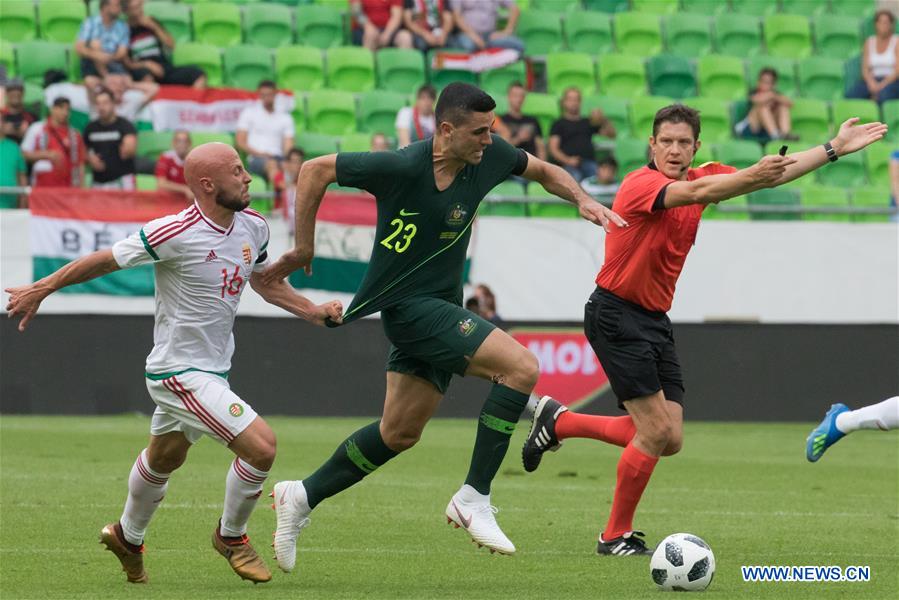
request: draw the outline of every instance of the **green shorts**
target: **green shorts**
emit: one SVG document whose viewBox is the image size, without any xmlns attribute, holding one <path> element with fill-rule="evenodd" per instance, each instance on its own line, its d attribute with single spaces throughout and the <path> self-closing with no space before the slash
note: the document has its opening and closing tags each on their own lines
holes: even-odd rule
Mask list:
<svg viewBox="0 0 899 600">
<path fill-rule="evenodd" d="M 492 323 L 453 303 L 437 298 L 419 297 L 406 300 L 381 311 L 382 326 L 392 345 L 385 370 L 414 375 L 430 381 L 442 394 L 446 392 L 453 374 L 464 375 L 468 365 L 468 357 L 472 356 L 495 327 Z"/>
</svg>

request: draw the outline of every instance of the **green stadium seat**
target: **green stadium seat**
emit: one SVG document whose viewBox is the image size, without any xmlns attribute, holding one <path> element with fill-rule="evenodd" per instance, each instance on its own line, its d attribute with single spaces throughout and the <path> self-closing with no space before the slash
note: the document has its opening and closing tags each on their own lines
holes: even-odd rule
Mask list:
<svg viewBox="0 0 899 600">
<path fill-rule="evenodd" d="M 318 47 L 304 46 L 287 46 L 278 48 L 275 52 L 275 65 L 278 84 L 283 88 L 292 90 L 311 91 L 324 87 L 324 65 L 321 51 Z"/>
<path fill-rule="evenodd" d="M 868 16 L 873 15 L 876 7 L 876 0 L 832 0 L 830 7 L 832 13 L 842 16 L 850 16 L 858 18 L 860 16 Z"/>
<path fill-rule="evenodd" d="M 868 179 L 872 185 L 886 186 L 890 184 L 889 166 L 890 156 L 895 148 L 887 143 L 880 142 L 871 145 L 863 151 L 867 166 L 867 171 Z"/>
<path fill-rule="evenodd" d="M 38 14 L 41 39 L 70 45 L 74 44 L 81 24 L 87 14 L 85 4 L 81 2 L 69 1 L 64 2 L 43 1 L 38 6 Z"/>
<path fill-rule="evenodd" d="M 717 144 L 715 148 L 715 158 L 720 162 L 741 169 L 748 167 L 759 161 L 762 157 L 762 150 L 759 144 L 755 142 L 746 140 L 733 140 Z"/>
<path fill-rule="evenodd" d="M 483 71 L 480 75 L 480 85 L 484 91 L 492 95 L 496 99 L 507 94 L 509 85 L 516 81 L 526 85 L 527 78 L 526 67 L 524 61 L 518 61 L 500 68 Z"/>
<path fill-rule="evenodd" d="M 580 0 L 525 0 L 528 5 L 522 6 L 519 2 L 519 7 L 523 10 L 535 10 L 562 13 L 577 10 L 581 8 Z"/>
<path fill-rule="evenodd" d="M 340 152 L 370 152 L 372 133 L 358 132 L 342 136 L 339 141 L 339 148 Z"/>
<path fill-rule="evenodd" d="M 671 54 L 662 54 L 650 57 L 647 61 L 646 68 L 651 94 L 658 96 L 666 96 L 679 99 L 696 95 L 696 79 L 691 65 L 688 59 L 682 56 Z"/>
<path fill-rule="evenodd" d="M 848 154 L 840 157 L 838 161 L 826 165 L 817 171 L 818 181 L 823 184 L 837 186 L 847 188 L 854 188 L 866 185 L 867 181 L 867 171 L 864 159 L 864 155 L 859 152 Z"/>
<path fill-rule="evenodd" d="M 665 43 L 667 52 L 691 58 L 701 57 L 709 53 L 711 48 L 710 19 L 696 14 L 681 13 L 668 16 L 664 21 Z"/>
<path fill-rule="evenodd" d="M 275 48 L 290 45 L 293 39 L 292 23 L 293 11 L 286 6 L 265 2 L 247 5 L 244 11 L 244 36 L 247 43 L 270 48 Z"/>
<path fill-rule="evenodd" d="M 605 95 L 626 98 L 631 98 L 647 94 L 646 78 L 643 58 L 624 54 L 609 54 L 600 57 L 598 67 L 600 92 Z"/>
<path fill-rule="evenodd" d="M 825 102 L 817 99 L 795 98 L 791 110 L 792 132 L 800 137 L 805 142 L 814 142 L 829 135 L 830 130 L 829 111 Z"/>
<path fill-rule="evenodd" d="M 699 91 L 703 96 L 728 101 L 740 99 L 747 97 L 747 88 L 744 74 L 745 70 L 743 61 L 736 57 L 711 54 L 697 59 L 697 75 L 699 86 Z"/>
<path fill-rule="evenodd" d="M 307 97 L 307 121 L 310 131 L 329 135 L 338 136 L 356 131 L 356 112 L 355 101 L 352 93 L 346 91 L 329 89 L 310 92 Z"/>
<path fill-rule="evenodd" d="M 532 92 L 527 94 L 521 110 L 525 114 L 531 115 L 538 119 L 545 138 L 548 139 L 550 129 L 553 122 L 559 118 L 560 107 L 559 106 L 559 99 L 555 96 L 549 94 L 537 93 Z"/>
<path fill-rule="evenodd" d="M 729 8 L 727 3 L 720 0 L 682 0 L 681 4 L 684 13 L 688 13 L 709 16 L 714 16 L 722 14 Z"/>
<path fill-rule="evenodd" d="M 544 55 L 562 50 L 564 45 L 563 40 L 561 20 L 558 13 L 533 10 L 529 10 L 521 12 L 517 25 L 516 34 L 525 44 L 526 52 L 529 56 L 538 55 Z"/>
<path fill-rule="evenodd" d="M 251 90 L 255 90 L 261 80 L 274 80 L 274 73 L 272 61 L 272 51 L 267 47 L 248 45 L 239 45 L 225 48 L 223 55 L 224 76 L 226 85 L 233 87 Z"/>
<path fill-rule="evenodd" d="M 135 175 L 136 183 L 136 189 L 139 191 L 157 191 L 157 181 L 155 175 L 139 173 Z"/>
<path fill-rule="evenodd" d="M 10 43 L 15 43 L 33 40 L 37 37 L 37 26 L 35 5 L 32 0 L 17 1 L 5 0 L 0 5 L 0 39 Z"/>
<path fill-rule="evenodd" d="M 833 186 L 813 184 L 799 190 L 800 194 L 800 203 L 803 207 L 822 208 L 832 207 L 839 208 L 848 208 L 850 204 L 846 189 Z M 837 214 L 802 212 L 802 220 L 811 221 L 840 221 L 847 222 L 851 220 L 848 213 Z"/>
<path fill-rule="evenodd" d="M 338 137 L 320 133 L 306 132 L 298 132 L 295 138 L 295 142 L 297 146 L 303 148 L 306 160 L 326 155 L 333 154 L 338 152 Z"/>
<path fill-rule="evenodd" d="M 352 92 L 360 92 L 374 89 L 375 83 L 374 57 L 371 51 L 363 47 L 346 46 L 329 49 L 326 54 L 326 69 L 328 86 L 335 89 Z"/>
<path fill-rule="evenodd" d="M 791 98 L 797 95 L 797 83 L 795 63 L 794 59 L 765 55 L 752 56 L 748 61 L 748 77 L 747 81 L 749 89 L 754 89 L 757 81 L 759 72 L 764 68 L 773 68 L 778 74 L 778 78 L 776 88 L 779 92 Z"/>
<path fill-rule="evenodd" d="M 640 139 L 634 138 L 616 138 L 614 154 L 618 167 L 619 180 L 627 174 L 645 166 L 649 162 L 648 154 L 649 148 L 647 140 L 649 135 Z"/>
<path fill-rule="evenodd" d="M 173 53 L 173 62 L 176 66 L 187 65 L 195 65 L 203 69 L 207 76 L 208 86 L 213 87 L 220 87 L 223 82 L 223 73 L 220 50 L 217 46 L 195 42 L 187 42 L 181 44 L 177 44 Z"/>
<path fill-rule="evenodd" d="M 602 55 L 613 51 L 613 43 L 611 19 L 608 15 L 598 12 L 578 12 L 568 16 L 564 23 L 564 28 L 568 49 L 574 52 L 584 52 L 596 55 Z"/>
<path fill-rule="evenodd" d="M 630 10 L 630 0 L 583 0 L 584 6 L 588 11 L 593 11 L 611 14 L 612 13 L 625 12 Z"/>
<path fill-rule="evenodd" d="M 803 15 L 811 17 L 820 15 L 828 11 L 828 3 L 821 0 L 781 0 L 781 12 L 788 14 Z"/>
<path fill-rule="evenodd" d="M 679 6 L 679 0 L 632 0 L 632 7 L 634 11 L 643 12 L 659 15 L 670 15 L 678 12 Z"/>
<path fill-rule="evenodd" d="M 267 216 L 272 211 L 274 202 L 272 197 L 258 198 L 251 198 L 249 208 Z M 269 191 L 266 181 L 261 176 L 254 176 L 251 180 L 248 186 L 248 190 L 251 195 L 265 193 Z"/>
<path fill-rule="evenodd" d="M 194 147 L 202 144 L 216 142 L 234 146 L 235 141 L 232 133 L 198 131 L 191 133 L 192 142 Z"/>
<path fill-rule="evenodd" d="M 800 206 L 799 190 L 780 187 L 759 190 L 748 195 L 747 200 L 747 206 Z M 800 212 L 750 212 L 750 220 L 780 220 L 793 221 L 802 219 Z"/>
<path fill-rule="evenodd" d="M 298 44 L 312 46 L 323 49 L 343 44 L 344 38 L 344 32 L 343 19 L 340 11 L 332 6 L 320 5 L 301 5 L 296 8 L 295 14 L 297 27 L 296 38 Z"/>
<path fill-rule="evenodd" d="M 146 15 L 156 19 L 174 39 L 176 44 L 191 41 L 192 37 L 191 24 L 191 8 L 185 4 L 158 0 L 144 3 L 144 8 Z"/>
<path fill-rule="evenodd" d="M 899 100 L 892 100 L 882 103 L 883 120 L 888 126 L 889 130 L 887 135 L 887 139 L 892 140 L 899 138 Z"/>
<path fill-rule="evenodd" d="M 824 100 L 831 100 L 843 97 L 845 87 L 842 74 L 843 70 L 843 65 L 841 60 L 823 57 L 813 56 L 802 60 L 797 64 L 800 89 L 804 97 L 814 98 Z"/>
<path fill-rule="evenodd" d="M 747 204 L 747 196 L 738 196 L 740 197 L 731 198 L 718 204 L 708 204 L 703 211 L 702 216 L 702 220 L 733 220 L 744 221 L 749 219 L 749 213 L 745 211 Z M 730 209 L 742 209 L 742 211 L 736 212 Z"/>
<path fill-rule="evenodd" d="M 508 113 L 509 106 L 508 99 L 506 94 L 497 94 L 496 96 L 492 96 L 496 104 L 494 110 L 494 114 L 497 116 L 502 115 Z"/>
<path fill-rule="evenodd" d="M 655 14 L 636 12 L 616 13 L 614 27 L 617 52 L 636 57 L 647 57 L 660 53 L 662 49 L 662 41 L 659 17 Z"/>
<path fill-rule="evenodd" d="M 371 133 L 379 132 L 389 136 L 394 136 L 396 116 L 399 110 L 407 104 L 407 95 L 383 90 L 376 90 L 362 93 L 359 99 L 359 126 L 360 131 Z"/>
<path fill-rule="evenodd" d="M 585 96 L 582 101 L 582 115 L 588 117 L 593 109 L 597 108 L 601 109 L 606 117 L 614 124 L 616 131 L 616 137 L 627 137 L 631 136 L 630 126 L 630 111 L 629 100 L 611 96 L 590 95 L 592 96 Z"/>
<path fill-rule="evenodd" d="M 866 186 L 852 191 L 851 205 L 855 207 L 872 208 L 886 208 L 890 207 L 890 188 L 885 186 L 880 187 Z M 852 221 L 857 222 L 889 222 L 889 214 L 858 214 L 852 216 Z"/>
<path fill-rule="evenodd" d="M 805 58 L 811 54 L 811 35 L 808 18 L 801 15 L 773 14 L 764 18 L 764 34 L 768 55 L 798 59 Z"/>
<path fill-rule="evenodd" d="M 16 74 L 15 56 L 12 44 L 8 43 L 5 39 L 0 39 L 0 63 L 6 70 L 8 76 L 13 78 Z"/>
<path fill-rule="evenodd" d="M 816 16 L 813 21 L 816 55 L 843 60 L 859 52 L 862 42 L 859 32 L 859 25 L 857 20 L 845 16 L 829 15 Z"/>
<path fill-rule="evenodd" d="M 390 91 L 407 93 L 418 88 L 425 83 L 426 75 L 424 60 L 421 52 L 409 49 L 389 48 L 382 48 L 375 55 L 375 60 L 378 78 L 378 87 Z"/>
<path fill-rule="evenodd" d="M 568 87 L 576 87 L 584 93 L 591 93 L 595 88 L 595 71 L 592 57 L 587 53 L 564 52 L 547 54 L 546 61 L 546 73 L 549 93 L 559 95 Z"/>
<path fill-rule="evenodd" d="M 763 16 L 773 14 L 779 9 L 779 0 L 761 0 L 739 1 L 732 2 L 732 11 L 742 16 L 750 15 L 755 16 Z"/>
<path fill-rule="evenodd" d="M 158 131 L 147 130 L 137 132 L 137 156 L 147 158 L 154 161 L 158 159 L 159 155 L 168 150 L 171 149 L 173 132 L 169 131 Z"/>
<path fill-rule="evenodd" d="M 730 13 L 726 13 L 717 17 L 713 28 L 716 52 L 722 54 L 744 58 L 755 56 L 762 51 L 762 39 L 759 18 L 750 16 Z"/>
<path fill-rule="evenodd" d="M 652 126 L 656 112 L 662 108 L 671 104 L 676 103 L 674 99 L 668 97 L 648 96 L 642 96 L 632 100 L 631 105 L 631 129 L 635 136 L 640 139 L 648 138 L 652 133 Z"/>
<path fill-rule="evenodd" d="M 68 68 L 68 45 L 62 43 L 34 40 L 20 43 L 15 46 L 17 73 L 25 82 L 43 87 L 43 80 L 45 71 L 54 69 L 66 72 Z"/>
<path fill-rule="evenodd" d="M 525 198 L 525 187 L 520 183 L 512 181 L 504 181 L 499 184 L 490 191 L 487 195 L 484 202 L 480 203 L 479 216 L 507 216 L 522 217 L 527 216 L 527 204 L 524 202 L 494 202 L 488 201 L 493 197 L 514 197 Z"/>
<path fill-rule="evenodd" d="M 833 120 L 833 132 L 836 133 L 842 123 L 849 118 L 856 117 L 860 118 L 859 124 L 874 122 L 880 121 L 879 111 L 876 103 L 870 100 L 856 99 L 840 99 L 832 102 Z"/>
<path fill-rule="evenodd" d="M 477 74 L 473 72 L 464 70 L 448 69 L 443 68 L 439 56 L 443 54 L 464 53 L 464 50 L 446 48 L 444 49 L 432 49 L 428 51 L 426 61 L 431 85 L 440 90 L 450 83 L 457 81 L 468 83 L 477 84 L 478 82 Z"/>
<path fill-rule="evenodd" d="M 700 140 L 704 141 L 704 146 L 730 140 L 732 136 L 732 128 L 728 103 L 718 98 L 702 97 L 695 97 L 684 100 L 685 105 L 700 111 L 701 119 L 701 125 Z"/>
<path fill-rule="evenodd" d="M 552 218 L 573 219 L 578 217 L 578 211 L 575 206 L 561 199 L 557 196 L 546 190 L 543 186 L 536 182 L 532 182 L 527 185 L 526 193 L 528 198 L 555 199 L 557 202 L 528 202 L 528 213 L 531 217 L 542 218 Z"/>
<path fill-rule="evenodd" d="M 239 44 L 242 37 L 240 8 L 233 4 L 221 2 L 206 2 L 193 5 L 192 14 L 194 40 L 198 42 L 223 47 Z"/>
</svg>

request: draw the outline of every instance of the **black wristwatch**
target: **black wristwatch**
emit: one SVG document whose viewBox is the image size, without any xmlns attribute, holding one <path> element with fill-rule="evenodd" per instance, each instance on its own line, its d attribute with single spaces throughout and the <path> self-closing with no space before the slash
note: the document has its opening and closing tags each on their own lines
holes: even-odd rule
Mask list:
<svg viewBox="0 0 899 600">
<path fill-rule="evenodd" d="M 827 157 L 830 162 L 837 162 L 838 158 L 837 154 L 830 142 L 827 142 L 823 145 L 826 152 Z"/>
</svg>

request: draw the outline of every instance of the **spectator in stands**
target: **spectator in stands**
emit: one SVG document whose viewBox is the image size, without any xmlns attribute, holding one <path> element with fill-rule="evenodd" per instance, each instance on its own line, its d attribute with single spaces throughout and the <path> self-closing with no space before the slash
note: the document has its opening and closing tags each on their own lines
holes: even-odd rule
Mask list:
<svg viewBox="0 0 899 600">
<path fill-rule="evenodd" d="M 750 91 L 749 98 L 750 109 L 746 117 L 735 125 L 735 131 L 739 136 L 764 142 L 775 139 L 795 140 L 799 138 L 791 133 L 791 117 L 790 110 L 793 104 L 790 99 L 776 91 L 778 75 L 775 69 L 767 67 L 759 71 L 756 87 Z"/>
<path fill-rule="evenodd" d="M 387 138 L 383 133 L 377 132 L 372 135 L 370 151 L 375 152 L 386 151 L 390 150 L 389 142 L 388 142 Z"/>
<path fill-rule="evenodd" d="M 472 52 L 490 47 L 507 48 L 523 53 L 524 49 L 523 41 L 513 35 L 520 14 L 520 10 L 514 0 L 450 0 L 456 31 L 451 39 L 451 45 Z M 498 11 L 500 7 L 508 9 L 508 19 L 505 28 L 501 30 L 496 29 Z"/>
<path fill-rule="evenodd" d="M 595 174 L 597 167 L 592 139 L 595 133 L 612 139 L 617 135 L 614 126 L 605 116 L 599 108 L 593 109 L 589 118 L 581 117 L 581 94 L 578 88 L 570 87 L 564 91 L 561 103 L 562 117 L 553 123 L 550 131 L 549 152 L 552 159 L 558 163 L 577 181 L 581 181 Z"/>
<path fill-rule="evenodd" d="M 899 98 L 899 42 L 899 35 L 895 34 L 896 18 L 890 10 L 878 10 L 874 15 L 875 35 L 866 39 L 862 48 L 861 78 L 846 94 L 846 98 L 870 99 L 880 103 Z"/>
<path fill-rule="evenodd" d="M 124 6 L 130 31 L 129 44 L 129 53 L 124 60 L 134 81 L 148 81 L 166 84 L 191 86 L 201 89 L 206 87 L 207 79 L 203 70 L 195 66 L 186 65 L 176 67 L 167 59 L 166 50 L 174 49 L 175 43 L 173 38 L 158 21 L 144 13 L 144 0 L 126 0 Z"/>
<path fill-rule="evenodd" d="M 275 110 L 275 102 L 277 91 L 274 82 L 264 79 L 258 86 L 259 102 L 245 108 L 239 116 L 236 133 L 236 143 L 239 150 L 247 154 L 248 171 L 263 176 L 271 183 L 280 168 L 283 158 L 293 146 L 294 136 L 294 122 L 289 114 Z"/>
<path fill-rule="evenodd" d="M 395 124 L 398 147 L 402 148 L 413 142 L 419 141 L 433 136 L 436 128 L 434 112 L 434 107 L 436 100 L 436 89 L 430 85 L 423 85 L 418 89 L 414 106 L 401 108 L 397 114 Z"/>
<path fill-rule="evenodd" d="M 116 108 L 112 92 L 104 87 L 94 94 L 98 118 L 89 122 L 84 131 L 85 143 L 88 151 L 87 158 L 93 174 L 93 182 L 92 187 L 105 189 L 136 190 L 136 171 L 135 158 L 137 146 L 136 129 L 130 121 L 116 114 Z"/>
<path fill-rule="evenodd" d="M 27 168 L 21 151 L 17 142 L 6 136 L 4 128 L 0 128 L 0 187 L 23 187 L 27 185 Z M 0 209 L 27 207 L 27 195 L 5 194 L 0 194 Z"/>
<path fill-rule="evenodd" d="M 415 48 L 424 52 L 432 48 L 441 48 L 445 46 L 453 28 L 453 15 L 447 4 L 449 0 L 405 0 L 404 11 L 404 25 L 413 35 L 413 43 Z"/>
<path fill-rule="evenodd" d="M 100 0 L 99 14 L 86 17 L 81 25 L 75 45 L 75 50 L 81 58 L 81 74 L 88 89 L 94 89 L 108 73 L 128 74 L 124 61 L 127 57 L 129 38 L 128 26 L 119 19 L 121 8 L 119 0 Z"/>
<path fill-rule="evenodd" d="M 353 17 L 352 40 L 355 45 L 361 45 L 373 51 L 383 47 L 412 48 L 412 34 L 403 27 L 403 0 L 350 0 L 351 11 Z"/>
<path fill-rule="evenodd" d="M 278 171 L 273 182 L 273 186 L 276 193 L 275 200 L 275 208 L 282 210 L 288 225 L 289 230 L 292 236 L 294 231 L 296 189 L 299 172 L 306 156 L 302 148 L 294 147 L 288 151 L 283 171 Z"/>
<path fill-rule="evenodd" d="M 474 297 L 478 300 L 479 310 L 479 315 L 483 318 L 489 321 L 501 329 L 505 329 L 505 323 L 501 317 L 497 314 L 496 305 L 496 299 L 494 294 L 490 288 L 484 284 L 480 284 L 475 288 Z"/>
<path fill-rule="evenodd" d="M 539 122 L 534 116 L 523 114 L 522 108 L 526 95 L 526 90 L 521 82 L 515 81 L 509 85 L 507 96 L 509 111 L 501 116 L 497 124 L 497 131 L 512 145 L 524 150 L 542 160 L 546 160 L 546 148 L 543 137 L 543 133 Z"/>
<path fill-rule="evenodd" d="M 155 96 L 159 89 L 159 85 L 152 81 L 133 82 L 128 75 L 110 74 L 105 77 L 102 85 L 90 90 L 88 96 L 92 118 L 96 118 L 97 114 L 94 92 L 100 89 L 106 89 L 112 93 L 115 105 L 116 113 L 120 116 L 135 123 L 140 112 Z"/>
<path fill-rule="evenodd" d="M 172 139 L 172 149 L 164 152 L 160 155 L 156 163 L 154 172 L 157 183 L 157 189 L 181 195 L 189 202 L 194 201 L 194 195 L 186 183 L 184 172 L 184 161 L 192 146 L 192 140 L 189 132 L 185 130 L 176 130 Z"/>
<path fill-rule="evenodd" d="M 24 108 L 24 86 L 20 80 L 9 80 L 5 87 L 6 97 L 5 95 L 6 106 L 0 110 L 0 123 L 2 123 L 2 130 L 5 137 L 16 144 L 20 144 L 29 126 L 37 120 L 36 116 Z"/>
<path fill-rule="evenodd" d="M 617 170 L 618 166 L 617 161 L 611 156 L 606 156 L 599 161 L 594 175 L 581 181 L 581 187 L 590 195 L 600 199 L 609 200 L 614 196 L 618 189 L 619 185 Z"/>
<path fill-rule="evenodd" d="M 58 97 L 52 101 L 48 120 L 35 122 L 29 128 L 20 147 L 27 162 L 33 163 L 32 174 L 32 186 L 82 187 L 84 178 L 85 147 L 80 133 L 73 127 L 69 127 L 70 101 L 64 97 Z"/>
</svg>

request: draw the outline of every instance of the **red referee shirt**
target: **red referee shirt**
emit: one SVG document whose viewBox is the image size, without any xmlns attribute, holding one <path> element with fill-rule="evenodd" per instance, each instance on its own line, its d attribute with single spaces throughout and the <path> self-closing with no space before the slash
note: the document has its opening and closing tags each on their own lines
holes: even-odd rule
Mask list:
<svg viewBox="0 0 899 600">
<path fill-rule="evenodd" d="M 618 296 L 652 311 L 667 312 L 671 306 L 677 280 L 682 270 L 688 253 L 694 242 L 704 205 L 689 205 L 666 209 L 653 210 L 653 206 L 661 191 L 676 180 L 667 177 L 651 164 L 626 175 L 613 201 L 613 210 L 629 222 L 629 227 L 621 228 L 612 225 L 613 229 L 605 238 L 605 261 L 596 279 L 597 284 Z M 736 168 L 718 163 L 707 163 L 697 168 L 688 170 L 687 179 L 691 181 L 708 175 L 734 173 Z"/>
</svg>

